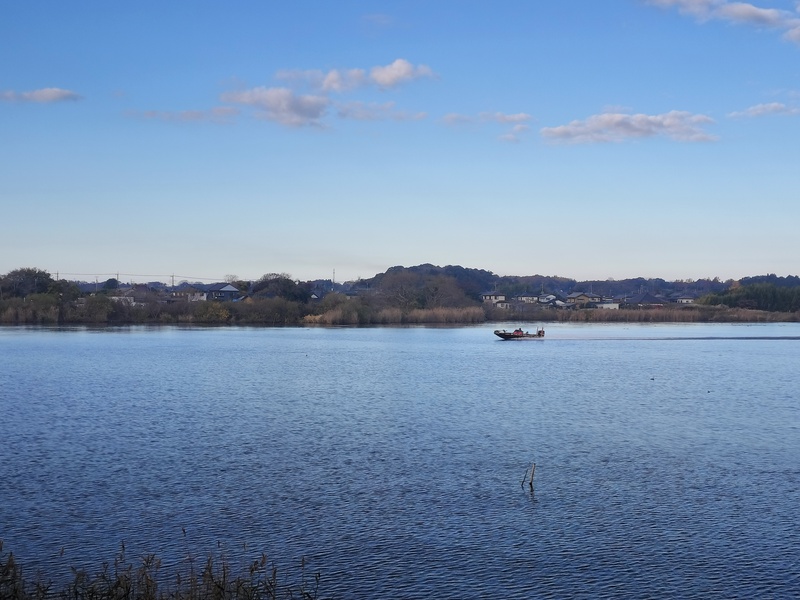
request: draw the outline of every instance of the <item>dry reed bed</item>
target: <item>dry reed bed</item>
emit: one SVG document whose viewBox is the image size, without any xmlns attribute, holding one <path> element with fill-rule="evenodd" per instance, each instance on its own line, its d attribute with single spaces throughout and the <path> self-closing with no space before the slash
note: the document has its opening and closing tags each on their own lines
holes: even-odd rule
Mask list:
<svg viewBox="0 0 800 600">
<path fill-rule="evenodd" d="M 3 554 L 0 539 L 0 600 L 47 600 L 52 599 L 75 600 L 273 600 L 286 599 L 313 600 L 317 598 L 320 577 L 317 573 L 307 581 L 304 561 L 300 568 L 299 583 L 288 583 L 279 578 L 277 568 L 269 563 L 263 554 L 239 574 L 235 574 L 229 562 L 224 559 L 214 560 L 210 556 L 201 568 L 195 569 L 191 560 L 185 572 L 163 573 L 160 559 L 152 555 L 144 556 L 136 568 L 125 559 L 124 545 L 112 564 L 104 563 L 95 575 L 81 569 L 72 569 L 72 580 L 58 587 L 46 579 L 38 578 L 33 581 L 25 581 L 22 568 L 11 553 Z"/>
</svg>

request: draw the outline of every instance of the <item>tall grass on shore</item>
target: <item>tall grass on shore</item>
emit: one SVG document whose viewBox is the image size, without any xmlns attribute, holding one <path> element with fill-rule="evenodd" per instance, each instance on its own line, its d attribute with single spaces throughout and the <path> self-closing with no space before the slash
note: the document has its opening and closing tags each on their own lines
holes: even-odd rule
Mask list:
<svg viewBox="0 0 800 600">
<path fill-rule="evenodd" d="M 341 305 L 318 315 L 307 315 L 302 321 L 307 324 L 332 325 L 396 325 L 419 324 L 467 324 L 482 323 L 487 319 L 482 307 L 414 309 L 407 312 L 397 308 L 386 308 L 374 312 L 352 305 Z"/>
<path fill-rule="evenodd" d="M 143 556 L 139 566 L 135 567 L 125 559 L 124 543 L 120 552 L 111 565 L 105 561 L 97 573 L 91 574 L 82 569 L 72 569 L 72 580 L 58 587 L 41 577 L 29 582 L 23 577 L 23 570 L 11 552 L 4 555 L 0 539 L 0 600 L 47 600 L 51 599 L 78 600 L 279 600 L 286 599 L 313 600 L 317 598 L 320 575 L 315 573 L 312 581 L 307 581 L 304 560 L 301 566 L 300 582 L 291 584 L 279 579 L 277 567 L 269 563 L 263 554 L 239 574 L 235 574 L 229 562 L 223 558 L 215 561 L 210 555 L 202 569 L 195 569 L 191 560 L 185 572 L 164 573 L 161 568 L 161 561 L 154 555 Z"/>
<path fill-rule="evenodd" d="M 463 308 L 447 308 L 417 309 L 410 311 L 405 320 L 405 323 L 414 324 L 468 324 L 481 323 L 485 321 L 485 311 L 480 307 L 467 307 Z"/>
<path fill-rule="evenodd" d="M 797 321 L 800 315 L 788 313 L 776 313 L 755 310 L 734 308 L 721 308 L 702 306 L 689 306 L 685 307 L 669 307 L 613 310 L 591 309 L 557 311 L 559 321 L 574 322 L 593 322 L 597 323 L 610 322 L 655 323 L 712 323 L 716 322 L 733 323 L 749 323 L 784 322 Z"/>
</svg>

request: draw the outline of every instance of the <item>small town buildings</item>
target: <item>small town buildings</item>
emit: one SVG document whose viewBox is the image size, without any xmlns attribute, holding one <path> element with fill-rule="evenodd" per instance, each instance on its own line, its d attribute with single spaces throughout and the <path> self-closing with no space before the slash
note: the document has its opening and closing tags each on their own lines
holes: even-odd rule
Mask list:
<svg viewBox="0 0 800 600">
<path fill-rule="evenodd" d="M 538 296 L 534 294 L 522 294 L 517 296 L 513 299 L 515 302 L 527 304 L 533 304 L 538 303 Z"/>
<path fill-rule="evenodd" d="M 206 285 L 202 284 L 190 284 L 185 282 L 172 289 L 169 293 L 170 302 L 177 302 L 181 301 L 188 302 L 217 301 L 231 301 L 241 299 L 242 293 L 239 289 L 232 285 L 227 283 L 218 283 Z"/>
</svg>

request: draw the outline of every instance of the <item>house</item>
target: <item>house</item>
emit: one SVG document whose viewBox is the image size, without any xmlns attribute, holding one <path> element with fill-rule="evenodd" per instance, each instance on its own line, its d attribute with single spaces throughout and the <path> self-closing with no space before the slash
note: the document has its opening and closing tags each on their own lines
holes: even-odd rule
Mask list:
<svg viewBox="0 0 800 600">
<path fill-rule="evenodd" d="M 206 300 L 206 292 L 199 287 L 186 283 L 182 283 L 170 292 L 170 298 L 172 302 L 181 301 L 191 302 L 204 301 Z"/>
<path fill-rule="evenodd" d="M 569 304 L 580 306 L 592 303 L 598 303 L 602 302 L 602 297 L 593 293 L 579 292 L 572 292 L 567 296 L 566 301 Z"/>
<path fill-rule="evenodd" d="M 133 295 L 125 293 L 127 294 L 112 294 L 107 297 L 113 302 L 130 306 L 134 306 L 135 303 Z"/>
<path fill-rule="evenodd" d="M 595 303 L 594 306 L 599 309 L 614 310 L 618 310 L 620 306 L 619 302 L 605 300 L 601 302 Z"/>
<path fill-rule="evenodd" d="M 240 290 L 232 285 L 227 283 L 217 283 L 206 286 L 206 299 L 213 301 L 232 301 L 240 298 L 241 294 Z"/>
<path fill-rule="evenodd" d="M 495 291 L 491 292 L 486 292 L 481 295 L 483 303 L 490 303 L 496 305 L 499 303 L 505 303 L 506 299 L 506 295 Z"/>
<path fill-rule="evenodd" d="M 679 304 L 693 304 L 696 298 L 693 294 L 689 293 L 676 293 L 670 296 L 670 301 Z"/>
<path fill-rule="evenodd" d="M 124 304 L 130 306 L 144 306 L 154 303 L 160 303 L 164 301 L 164 295 L 150 288 L 148 284 L 135 284 L 129 287 L 119 288 L 109 295 L 109 299 L 120 304 Z"/>
</svg>

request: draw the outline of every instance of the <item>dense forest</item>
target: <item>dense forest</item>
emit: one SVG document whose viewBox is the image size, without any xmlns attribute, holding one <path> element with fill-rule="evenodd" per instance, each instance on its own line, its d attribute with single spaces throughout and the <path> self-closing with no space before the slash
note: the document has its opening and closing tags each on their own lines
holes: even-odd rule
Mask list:
<svg viewBox="0 0 800 600">
<path fill-rule="evenodd" d="M 205 298 L 203 284 L 181 283 L 178 287 L 157 283 L 126 285 L 114 279 L 90 284 L 53 278 L 49 272 L 34 268 L 19 268 L 0 277 L 0 323 L 5 324 L 188 324 L 295 325 L 302 324 L 347 325 L 436 323 L 478 323 L 489 321 L 733 321 L 800 320 L 800 277 L 768 275 L 725 281 L 713 279 L 671 281 L 640 278 L 622 280 L 584 281 L 552 276 L 500 276 L 485 270 L 425 264 L 412 267 L 393 267 L 373 277 L 343 284 L 327 280 L 301 282 L 284 273 L 269 273 L 255 281 L 229 280 L 226 289 L 234 292 L 220 301 L 190 301 L 187 289 Z M 578 290 L 620 301 L 620 310 L 580 310 L 562 305 L 514 302 L 514 297 L 548 295 L 561 299 Z M 625 299 L 646 292 L 665 301 L 657 308 L 625 305 Z M 510 301 L 501 306 L 483 302 L 482 295 L 487 292 L 505 295 Z M 695 299 L 691 304 L 676 304 L 674 298 L 679 295 Z"/>
</svg>

